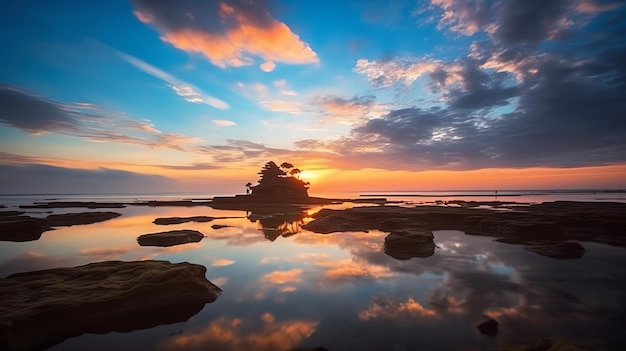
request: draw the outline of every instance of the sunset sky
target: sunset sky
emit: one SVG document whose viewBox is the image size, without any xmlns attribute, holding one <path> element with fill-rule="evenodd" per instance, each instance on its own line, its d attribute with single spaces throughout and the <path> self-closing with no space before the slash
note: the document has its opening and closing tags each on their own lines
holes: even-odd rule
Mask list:
<svg viewBox="0 0 626 351">
<path fill-rule="evenodd" d="M 244 183 L 257 181 L 256 172 L 268 161 L 293 163 L 312 184 L 310 193 L 334 191 L 497 189 L 626 188 L 626 0 L 572 0 L 394 0 L 308 1 L 202 0 L 58 1 L 11 0 L 3 2 L 0 18 L 2 49 L 0 71 L 0 193 L 52 193 L 245 192 Z"/>
</svg>

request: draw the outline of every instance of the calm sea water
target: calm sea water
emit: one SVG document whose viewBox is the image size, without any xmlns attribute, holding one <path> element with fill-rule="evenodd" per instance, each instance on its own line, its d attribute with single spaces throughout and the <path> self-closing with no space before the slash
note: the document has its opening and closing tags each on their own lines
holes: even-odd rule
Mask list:
<svg viewBox="0 0 626 351">
<path fill-rule="evenodd" d="M 15 273 L 49 268 L 74 266 L 105 260 L 163 260 L 201 264 L 207 268 L 206 277 L 224 290 L 220 297 L 186 322 L 165 325 L 126 333 L 88 334 L 66 340 L 50 350 L 210 350 L 286 350 L 303 347 L 324 347 L 331 350 L 486 350 L 531 341 L 538 337 L 559 336 L 609 350 L 621 350 L 626 343 L 623 327 L 626 319 L 626 249 L 582 241 L 588 252 L 579 260 L 556 260 L 530 253 L 517 246 L 498 243 L 487 237 L 469 236 L 457 231 L 435 231 L 436 252 L 432 257 L 398 261 L 381 251 L 386 233 L 377 231 L 316 234 L 300 228 L 318 208 L 267 219 L 247 219 L 247 212 L 214 210 L 208 207 L 130 207 L 110 210 L 124 214 L 115 219 L 95 224 L 67 227 L 44 233 L 40 240 L 28 242 L 0 242 L 0 278 Z M 111 201 L 158 200 L 211 197 L 204 194 L 148 195 L 147 196 L 57 195 L 3 196 L 0 201 L 10 209 L 19 204 L 55 199 L 61 201 L 80 200 Z M 570 200 L 626 202 L 626 194 L 597 192 L 499 192 L 498 200 L 524 202 Z M 201 242 L 165 248 L 138 246 L 136 239 L 138 235 L 174 229 L 195 229 L 207 236 Z M 151 223 L 158 217 L 197 215 L 239 217 L 200 223 L 161 226 Z M 454 199 L 449 194 L 404 192 L 400 194 L 426 195 L 392 198 L 416 203 Z M 489 318 L 499 321 L 499 334 L 494 338 L 480 334 L 475 326 Z M 483 201 L 494 200 L 488 192 L 466 192 L 458 199 Z M 84 209 L 53 209 L 54 213 L 91 211 Z M 355 197 L 359 194 L 313 194 L 336 197 Z M 28 212 L 34 216 L 48 216 L 45 209 Z M 215 230 L 212 224 L 223 224 L 231 227 Z"/>
</svg>

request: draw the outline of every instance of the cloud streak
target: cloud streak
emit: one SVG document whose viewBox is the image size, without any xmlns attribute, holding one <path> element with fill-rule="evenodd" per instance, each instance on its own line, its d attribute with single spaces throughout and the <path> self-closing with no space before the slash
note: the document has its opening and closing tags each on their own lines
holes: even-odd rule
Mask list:
<svg viewBox="0 0 626 351">
<path fill-rule="evenodd" d="M 174 77 L 168 73 L 149 64 L 133 56 L 117 51 L 116 51 L 119 56 L 127 62 L 144 72 L 167 83 L 173 90 L 176 94 L 182 97 L 187 101 L 193 103 L 202 103 L 223 110 L 229 108 L 229 105 L 225 102 L 209 95 L 197 88 Z"/>
</svg>

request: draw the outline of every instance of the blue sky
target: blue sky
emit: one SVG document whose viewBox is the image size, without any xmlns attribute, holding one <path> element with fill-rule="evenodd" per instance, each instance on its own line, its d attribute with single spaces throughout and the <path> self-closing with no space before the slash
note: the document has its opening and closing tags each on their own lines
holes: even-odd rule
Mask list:
<svg viewBox="0 0 626 351">
<path fill-rule="evenodd" d="M 0 167 L 4 169 L 0 192 L 134 191 L 233 191 L 267 161 L 290 161 L 308 172 L 302 174 L 332 190 L 331 179 L 342 187 L 390 189 L 510 187 L 624 187 L 626 151 L 626 43 L 624 1 L 577 0 L 529 1 L 448 0 L 346 1 L 161 1 L 135 0 L 86 3 L 81 1 L 7 1 L 0 15 L 0 40 L 4 45 L 0 73 Z M 579 174 L 595 174 L 584 181 L 572 182 Z M 460 179 L 454 183 L 435 181 L 443 173 L 446 179 Z M 47 187 L 51 174 L 65 175 Z M 116 176 L 128 182 L 111 181 Z"/>
</svg>

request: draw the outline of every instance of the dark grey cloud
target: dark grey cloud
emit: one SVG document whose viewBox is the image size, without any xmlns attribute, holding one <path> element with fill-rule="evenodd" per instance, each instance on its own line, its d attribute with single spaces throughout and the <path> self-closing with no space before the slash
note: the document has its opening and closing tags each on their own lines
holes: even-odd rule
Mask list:
<svg viewBox="0 0 626 351">
<path fill-rule="evenodd" d="M 172 189 L 175 185 L 174 181 L 166 177 L 154 175 L 145 175 L 126 171 L 103 168 L 92 170 L 67 168 L 38 164 L 23 164 L 21 165 L 0 165 L 0 193 L 5 194 L 25 193 L 42 194 L 53 193 L 57 194 L 96 193 L 151 193 L 160 192 L 164 189 Z"/>
<path fill-rule="evenodd" d="M 79 124 L 65 106 L 56 102 L 30 94 L 10 85 L 0 84 L 0 122 L 9 126 L 21 129 L 29 133 L 37 134 L 40 133 L 58 131 L 72 131 L 77 129 L 77 125 Z"/>
<path fill-rule="evenodd" d="M 575 2 L 570 0 L 553 0 L 549 1 L 537 0 L 525 0 L 523 1 L 506 1 L 499 3 L 501 7 L 500 11 L 497 11 L 497 19 L 495 32 L 495 36 L 504 43 L 509 44 L 535 44 L 557 34 L 557 31 L 565 26 L 565 22 L 568 17 L 568 12 L 573 11 L 572 6 Z"/>
<path fill-rule="evenodd" d="M 350 134 L 322 145 L 305 141 L 295 144 L 303 148 L 322 147 L 338 153 L 336 160 L 344 159 L 365 168 L 369 165 L 390 169 L 454 169 L 461 170 L 497 167 L 574 167 L 619 164 L 626 161 L 626 89 L 626 22 L 617 20 L 626 16 L 626 6 L 609 5 L 589 2 L 556 1 L 541 5 L 538 1 L 488 2 L 495 12 L 504 14 L 490 30 L 497 37 L 471 43 L 467 57 L 446 62 L 424 58 L 411 60 L 409 70 L 388 61 L 367 63 L 375 68 L 388 67 L 401 78 L 394 81 L 398 84 L 405 84 L 407 75 L 414 80 L 424 73 L 419 67 L 431 69 L 425 76 L 427 85 L 436 98 L 419 106 L 393 110 L 379 118 L 371 119 L 353 127 Z M 455 8 L 457 16 L 474 16 L 472 12 L 461 12 L 463 6 L 469 6 L 477 1 L 442 2 Z M 567 36 L 554 37 L 553 26 L 565 19 L 573 20 L 560 26 L 569 30 Z M 554 41 L 549 45 L 538 45 L 548 39 Z"/>
<path fill-rule="evenodd" d="M 139 145 L 151 148 L 166 148 L 183 151 L 190 148 L 189 144 L 200 141 L 199 139 L 179 134 L 162 132 L 156 129 L 150 121 L 131 118 L 123 114 L 103 110 L 91 104 L 79 103 L 63 103 L 42 97 L 10 85 L 2 84 L 0 88 L 0 123 L 33 134 L 60 133 L 74 136 L 93 141 L 113 142 Z"/>
<path fill-rule="evenodd" d="M 264 0 L 253 1 L 241 0 L 230 0 L 224 1 L 210 0 L 206 1 L 200 0 L 181 0 L 177 1 L 159 0 L 131 0 L 134 6 L 146 16 L 150 16 L 154 24 L 166 31 L 176 32 L 186 29 L 200 30 L 209 33 L 221 33 L 230 28 L 236 27 L 238 23 L 220 18 L 220 6 L 225 5 L 232 7 L 235 12 L 245 18 L 247 22 L 257 27 L 270 27 L 273 20 L 268 11 L 268 2 Z"/>
</svg>

